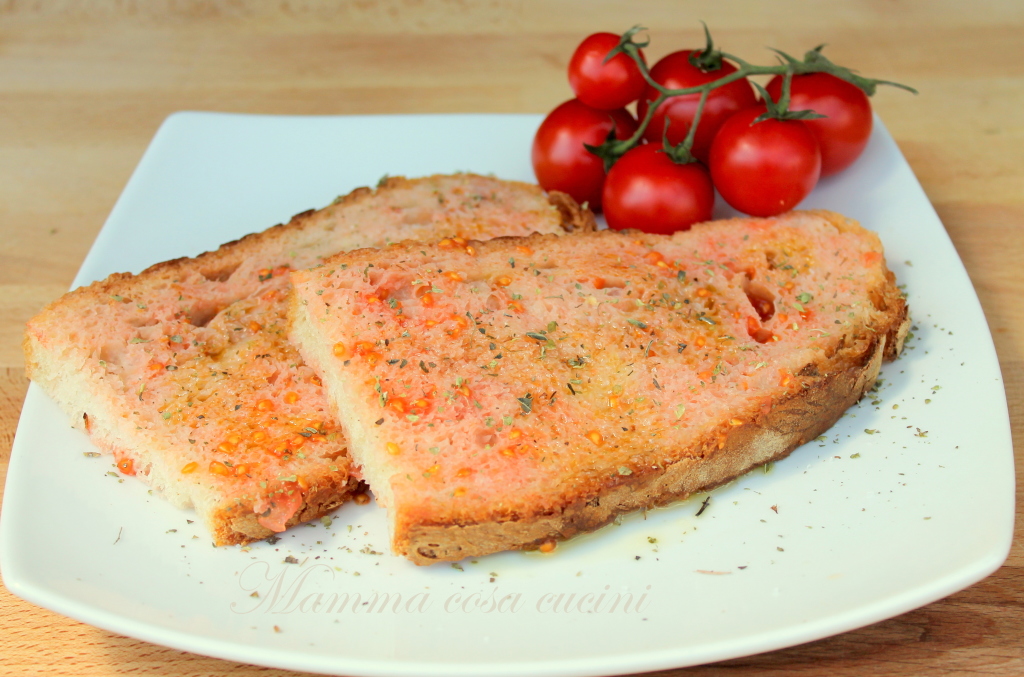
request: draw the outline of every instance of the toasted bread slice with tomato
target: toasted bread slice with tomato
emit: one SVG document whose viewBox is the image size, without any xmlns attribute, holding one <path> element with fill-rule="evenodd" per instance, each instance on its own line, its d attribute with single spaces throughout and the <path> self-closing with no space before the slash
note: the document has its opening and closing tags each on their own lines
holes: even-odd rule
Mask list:
<svg viewBox="0 0 1024 677">
<path fill-rule="evenodd" d="M 329 258 L 319 268 L 293 273 L 292 336 L 304 358 L 322 377 L 335 413 L 349 437 L 350 452 L 389 517 L 393 550 L 421 565 L 518 548 L 534 548 L 600 527 L 624 512 L 664 504 L 720 484 L 785 454 L 829 428 L 875 382 L 882 360 L 896 357 L 908 326 L 907 308 L 875 234 L 832 212 L 796 212 L 770 219 L 738 219 L 700 224 L 672 236 L 602 231 L 554 237 L 501 238 L 464 247 L 398 245 L 381 251 L 359 250 Z"/>
<path fill-rule="evenodd" d="M 592 216 L 564 195 L 546 195 L 535 186 L 468 174 L 409 180 L 391 177 L 373 190 L 361 188 L 321 210 L 299 214 L 290 221 L 195 257 L 160 263 L 137 275 L 119 274 L 65 294 L 29 322 L 24 346 L 29 376 L 51 395 L 100 449 L 113 454 L 120 473 L 142 477 L 177 506 L 193 506 L 209 528 L 216 544 L 245 543 L 318 517 L 349 499 L 360 484 L 346 449 L 347 441 L 329 407 L 319 379 L 286 340 L 285 321 L 290 270 L 315 265 L 334 252 L 361 247 L 381 247 L 408 238 L 458 243 L 467 239 L 593 228 Z"/>
</svg>

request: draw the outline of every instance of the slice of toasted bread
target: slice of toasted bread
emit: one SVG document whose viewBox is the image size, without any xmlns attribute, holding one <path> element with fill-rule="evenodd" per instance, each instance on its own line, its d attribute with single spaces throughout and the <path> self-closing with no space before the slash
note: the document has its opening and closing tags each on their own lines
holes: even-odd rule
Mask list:
<svg viewBox="0 0 1024 677">
<path fill-rule="evenodd" d="M 360 188 L 326 208 L 297 215 L 290 221 L 195 257 L 160 263 L 137 275 L 119 274 L 65 294 L 29 322 L 24 346 L 29 376 L 48 392 L 101 449 L 112 452 L 122 473 L 142 476 L 177 506 L 194 506 L 211 531 L 216 544 L 245 543 L 322 515 L 348 499 L 360 483 L 346 452 L 346 441 L 329 409 L 318 378 L 286 340 L 285 321 L 290 269 L 314 265 L 330 254 L 357 247 L 381 247 L 398 240 L 447 238 L 446 245 L 457 246 L 468 238 L 562 232 L 594 226 L 592 217 L 560 193 L 547 196 L 535 186 L 468 174 L 411 179 L 389 178 L 374 190 Z"/>
<path fill-rule="evenodd" d="M 362 250 L 332 257 L 319 268 L 293 273 L 291 335 L 308 363 L 320 373 L 350 443 L 350 451 L 379 502 L 388 508 L 393 550 L 420 564 L 540 545 L 600 527 L 625 511 L 663 504 L 722 483 L 788 452 L 826 429 L 874 383 L 882 360 L 897 355 L 907 328 L 907 307 L 886 266 L 878 236 L 839 215 L 806 211 L 769 219 L 742 219 L 702 224 L 671 237 L 604 231 L 563 237 L 502 238 L 473 246 L 473 252 L 404 244 L 381 251 Z"/>
</svg>

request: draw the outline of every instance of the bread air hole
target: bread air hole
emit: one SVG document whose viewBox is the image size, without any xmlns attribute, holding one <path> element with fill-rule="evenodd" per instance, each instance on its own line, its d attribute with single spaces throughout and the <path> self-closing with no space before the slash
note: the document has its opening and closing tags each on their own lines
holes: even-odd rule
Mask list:
<svg viewBox="0 0 1024 677">
<path fill-rule="evenodd" d="M 743 287 L 744 291 L 751 306 L 756 313 L 761 322 L 767 322 L 775 315 L 774 294 L 764 286 L 747 278 L 744 282 Z"/>
<path fill-rule="evenodd" d="M 240 266 L 240 261 L 229 265 L 207 269 L 200 270 L 200 273 L 208 280 L 214 282 L 226 282 Z"/>
<path fill-rule="evenodd" d="M 336 461 L 337 459 L 342 457 L 347 456 L 347 448 L 325 453 L 324 457 L 332 461 Z"/>
<path fill-rule="evenodd" d="M 492 447 L 497 443 L 498 439 L 496 434 L 493 430 L 482 429 L 475 432 L 475 439 L 478 446 L 485 447 Z"/>
<path fill-rule="evenodd" d="M 402 223 L 406 225 L 426 225 L 431 223 L 435 214 L 435 210 L 419 205 L 405 207 L 401 207 L 402 211 Z"/>
<path fill-rule="evenodd" d="M 498 295 L 492 293 L 487 298 L 485 302 L 485 307 L 491 311 L 496 311 L 505 309 L 507 302 L 503 301 Z"/>
<path fill-rule="evenodd" d="M 201 299 L 196 299 L 195 304 L 189 310 L 185 319 L 194 326 L 199 327 L 205 327 L 226 307 L 216 303 L 207 302 Z"/>
<path fill-rule="evenodd" d="M 414 288 L 410 283 L 412 278 L 398 280 L 394 279 L 389 280 L 389 285 L 387 290 L 381 289 L 377 291 L 386 291 L 387 299 L 393 299 L 399 302 L 405 303 L 418 297 L 430 290 L 430 286 L 424 286 L 418 285 Z M 423 287 L 423 292 L 417 296 L 417 290 Z"/>
<path fill-rule="evenodd" d="M 108 369 L 112 366 L 122 366 L 122 362 L 124 355 L 124 347 L 123 343 L 115 341 L 110 341 L 103 344 L 100 348 L 98 355 L 98 360 L 105 363 Z"/>
<path fill-rule="evenodd" d="M 771 319 L 775 315 L 774 295 L 771 291 L 762 285 L 752 280 L 750 272 L 745 272 L 743 276 L 742 287 L 751 307 L 757 315 L 758 321 L 749 315 L 747 321 L 747 329 L 749 336 L 759 343 L 765 344 L 773 338 L 772 332 L 761 325 Z"/>
<path fill-rule="evenodd" d="M 366 278 L 370 285 L 376 287 L 380 285 L 387 272 L 388 264 L 379 263 L 374 265 L 374 267 L 368 268 L 366 272 Z"/>
<path fill-rule="evenodd" d="M 128 316 L 126 319 L 127 324 L 135 328 L 143 328 L 155 326 L 160 324 L 161 320 L 151 315 L 144 313 L 138 313 L 140 314 Z"/>
<path fill-rule="evenodd" d="M 888 305 L 883 294 L 877 290 L 871 290 L 869 293 L 869 298 L 874 308 L 882 313 L 888 309 Z"/>
</svg>

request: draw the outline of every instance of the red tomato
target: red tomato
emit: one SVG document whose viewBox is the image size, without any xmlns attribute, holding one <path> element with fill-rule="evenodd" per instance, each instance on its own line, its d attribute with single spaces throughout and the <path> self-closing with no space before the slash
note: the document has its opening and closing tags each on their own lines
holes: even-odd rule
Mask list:
<svg viewBox="0 0 1024 677">
<path fill-rule="evenodd" d="M 711 150 L 710 170 L 714 184 L 726 202 L 742 212 L 755 216 L 773 216 L 793 208 L 812 191 L 820 176 L 821 158 L 816 139 L 805 123 L 797 120 L 784 121 L 769 119 L 752 125 L 753 120 L 764 112 L 763 107 L 756 107 L 736 114 L 723 124 L 714 140 Z"/>
<path fill-rule="evenodd" d="M 822 159 L 822 177 L 841 171 L 854 162 L 864 149 L 872 131 L 873 119 L 868 97 L 859 87 L 826 73 L 813 73 L 793 76 L 791 84 L 790 110 L 812 110 L 827 117 L 803 121 L 815 135 L 819 143 Z M 766 89 L 776 102 L 781 97 L 783 76 L 776 76 L 769 83 Z"/>
<path fill-rule="evenodd" d="M 710 220 L 714 201 L 714 189 L 707 169 L 699 163 L 676 164 L 662 151 L 660 144 L 648 144 L 632 148 L 616 162 L 609 172 L 604 186 L 603 201 L 605 214 L 609 227 L 615 229 L 638 229 L 646 232 L 666 234 L 681 230 L 688 230 L 694 223 Z"/>
<path fill-rule="evenodd" d="M 568 68 L 568 77 L 570 85 L 579 100 L 592 107 L 604 110 L 619 109 L 638 99 L 644 90 L 646 83 L 636 63 L 627 54 L 619 53 L 607 62 L 604 61 L 608 53 L 619 44 L 620 36 L 610 33 L 595 33 L 584 39 L 571 57 Z"/>
<path fill-rule="evenodd" d="M 532 164 L 539 184 L 546 190 L 558 190 L 568 194 L 581 204 L 586 203 L 595 211 L 600 210 L 601 194 L 605 173 L 602 160 L 587 150 L 583 144 L 598 145 L 604 142 L 614 125 L 616 138 L 628 138 L 637 130 L 637 122 L 626 110 L 602 111 L 589 107 L 575 98 L 560 105 L 547 116 L 538 128 L 532 147 Z"/>
<path fill-rule="evenodd" d="M 749 82 L 744 78 L 714 90 L 709 94 L 695 138 L 692 150 L 694 156 L 707 164 L 711 143 L 718 129 L 732 114 L 756 104 L 756 98 Z M 690 54 L 700 54 L 701 50 L 689 51 L 679 51 L 668 55 L 655 64 L 649 73 L 654 80 L 667 88 L 679 89 L 697 86 L 716 80 L 736 71 L 735 67 L 725 61 L 719 70 L 706 72 L 689 63 Z M 660 144 L 665 132 L 665 119 L 669 120 L 668 139 L 671 144 L 677 145 L 685 139 L 693 120 L 700 98 L 699 94 L 672 97 L 662 103 L 654 113 L 644 136 L 651 142 Z M 647 112 L 649 103 L 656 99 L 659 93 L 654 87 L 647 86 L 638 104 L 638 118 L 643 119 Z"/>
</svg>

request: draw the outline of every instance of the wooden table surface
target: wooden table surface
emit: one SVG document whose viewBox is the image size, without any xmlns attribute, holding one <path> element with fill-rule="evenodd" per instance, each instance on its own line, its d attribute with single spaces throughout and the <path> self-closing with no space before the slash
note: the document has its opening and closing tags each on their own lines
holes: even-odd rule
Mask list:
<svg viewBox="0 0 1024 677">
<path fill-rule="evenodd" d="M 1024 137 L 1024 5 L 1017 0 L 994 2 L 872 0 L 819 3 L 745 1 L 704 4 L 678 2 L 546 2 L 542 0 L 355 0 L 343 2 L 228 0 L 5 1 L 0 4 L 0 480 L 4 481 L 13 437 L 27 384 L 20 349 L 23 322 L 65 290 L 154 132 L 168 114 L 182 109 L 283 114 L 360 114 L 446 112 L 545 112 L 571 95 L 563 72 L 569 56 L 581 37 L 598 30 L 620 32 L 639 22 L 651 28 L 650 62 L 671 50 L 701 45 L 699 20 L 706 20 L 723 48 L 765 64 L 768 45 L 798 54 L 825 41 L 832 59 L 872 76 L 906 82 L 920 89 L 919 97 L 884 89 L 873 100 L 944 222 L 974 282 L 992 330 L 1007 390 L 1019 469 L 1024 466 Z M 1024 675 L 1024 549 L 1020 527 L 1007 563 L 990 578 L 939 602 L 855 632 L 768 654 L 662 674 L 941 675 L 961 672 Z M 34 607 L 0 588 L 0 674 L 284 675 L 289 673 L 192 655 L 112 634 Z"/>
</svg>

